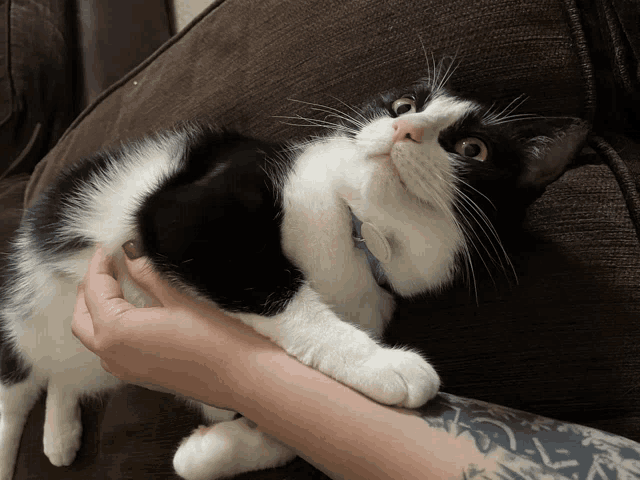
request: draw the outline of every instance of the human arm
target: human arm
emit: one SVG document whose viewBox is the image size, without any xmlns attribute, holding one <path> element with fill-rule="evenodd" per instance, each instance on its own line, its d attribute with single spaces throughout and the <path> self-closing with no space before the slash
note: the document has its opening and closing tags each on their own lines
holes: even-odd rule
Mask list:
<svg viewBox="0 0 640 480">
<path fill-rule="evenodd" d="M 283 350 L 238 321 L 209 306 L 197 302 L 168 287 L 144 265 L 144 260 L 126 261 L 130 273 L 140 286 L 154 296 L 162 307 L 136 309 L 122 299 L 108 262 L 99 254 L 93 258 L 86 289 L 80 288 L 73 330 L 87 346 L 102 357 L 104 366 L 115 375 L 133 383 L 160 386 L 207 403 L 238 411 L 256 423 L 259 429 L 277 438 L 333 478 L 496 478 L 572 478 L 571 474 L 606 460 L 623 471 L 640 472 L 639 463 L 631 458 L 623 459 L 620 452 L 640 452 L 638 445 L 623 438 L 492 405 L 442 394 L 419 412 L 410 412 L 380 405 L 288 356 Z"/>
<path fill-rule="evenodd" d="M 238 321 L 205 304 L 197 302 L 166 286 L 145 264 L 143 259 L 127 263 L 132 277 L 163 306 L 137 309 L 125 301 L 107 257 L 99 251 L 92 260 L 85 286 L 80 287 L 72 329 L 88 348 L 100 355 L 105 369 L 126 381 L 173 391 L 206 403 L 238 411 L 258 424 L 258 428 L 276 437 L 333 478 L 397 478 L 398 472 L 423 472 L 426 478 L 461 478 L 459 468 L 442 453 L 435 455 L 440 443 L 417 432 L 410 449 L 412 414 L 384 407 L 297 361 L 277 346 Z M 424 456 L 423 448 L 432 453 Z M 434 430 L 436 437 L 443 434 Z"/>
<path fill-rule="evenodd" d="M 256 423 L 259 429 L 274 436 L 294 449 L 298 454 L 335 479 L 384 478 L 408 479 L 455 478 L 468 480 L 547 479 L 552 480 L 602 478 L 615 479 L 640 478 L 640 445 L 626 438 L 583 426 L 559 421 L 485 402 L 441 393 L 425 407 L 411 411 L 380 405 L 325 376 L 297 362 L 289 368 L 270 367 L 266 358 L 257 370 L 264 376 L 241 396 L 247 406 L 240 411 Z"/>
</svg>

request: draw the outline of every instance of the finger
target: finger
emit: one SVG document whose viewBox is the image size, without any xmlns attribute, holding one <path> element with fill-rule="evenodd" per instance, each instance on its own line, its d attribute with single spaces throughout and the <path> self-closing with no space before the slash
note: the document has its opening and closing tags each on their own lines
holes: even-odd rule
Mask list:
<svg viewBox="0 0 640 480">
<path fill-rule="evenodd" d="M 71 328 L 73 335 L 77 337 L 87 348 L 93 352 L 95 352 L 93 323 L 85 301 L 85 288 L 84 284 L 80 284 L 78 287 L 75 306 L 72 319 Z"/>
<path fill-rule="evenodd" d="M 158 300 L 164 307 L 178 307 L 183 306 L 193 301 L 190 297 L 182 293 L 170 286 L 169 282 L 156 272 L 147 257 L 142 257 L 131 259 L 128 254 L 125 257 L 125 264 L 131 278 L 140 288 Z M 130 244 L 127 248 L 131 248 Z"/>
<path fill-rule="evenodd" d="M 101 368 L 107 372 L 115 376 L 115 375 L 110 366 L 105 360 L 101 359 L 100 364 L 101 364 Z"/>
<path fill-rule="evenodd" d="M 100 335 L 100 328 L 102 324 L 112 321 L 123 313 L 136 307 L 125 301 L 122 290 L 118 282 L 115 278 L 115 268 L 112 257 L 106 255 L 106 253 L 102 248 L 98 248 L 91 260 L 86 280 L 86 288 L 84 296 L 87 308 L 93 322 L 94 337 Z"/>
</svg>

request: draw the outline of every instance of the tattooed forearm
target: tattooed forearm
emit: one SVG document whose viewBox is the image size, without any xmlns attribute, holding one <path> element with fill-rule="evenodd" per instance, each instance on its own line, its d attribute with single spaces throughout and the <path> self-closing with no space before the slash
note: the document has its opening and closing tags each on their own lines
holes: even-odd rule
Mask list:
<svg viewBox="0 0 640 480">
<path fill-rule="evenodd" d="M 640 444 L 625 438 L 587 427 L 557 421 L 501 406 L 441 393 L 435 400 L 422 410 L 423 418 L 430 426 L 444 430 L 456 437 L 463 436 L 471 440 L 477 450 L 486 461 L 481 464 L 470 463 L 464 474 L 465 479 L 509 480 L 514 479 L 602 480 L 640 478 Z"/>
</svg>

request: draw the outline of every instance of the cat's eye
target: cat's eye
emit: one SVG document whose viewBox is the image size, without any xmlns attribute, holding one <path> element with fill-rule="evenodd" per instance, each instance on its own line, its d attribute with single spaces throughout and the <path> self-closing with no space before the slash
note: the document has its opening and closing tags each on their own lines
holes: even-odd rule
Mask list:
<svg viewBox="0 0 640 480">
<path fill-rule="evenodd" d="M 454 151 L 460 155 L 479 161 L 485 161 L 488 156 L 488 149 L 485 143 L 481 140 L 475 137 L 469 137 L 460 140 L 455 144 Z"/>
<path fill-rule="evenodd" d="M 415 101 L 411 98 L 406 97 L 402 97 L 394 101 L 391 107 L 394 113 L 399 116 L 408 113 L 416 113 L 416 106 Z"/>
</svg>

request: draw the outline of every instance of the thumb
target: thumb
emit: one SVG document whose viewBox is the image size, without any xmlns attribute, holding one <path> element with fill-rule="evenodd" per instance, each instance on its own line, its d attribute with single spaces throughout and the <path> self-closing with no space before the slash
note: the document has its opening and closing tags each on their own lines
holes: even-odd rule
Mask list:
<svg viewBox="0 0 640 480">
<path fill-rule="evenodd" d="M 131 279 L 143 290 L 159 301 L 163 307 L 181 307 L 193 300 L 190 297 L 180 292 L 170 285 L 168 281 L 157 272 L 147 257 L 142 255 L 142 250 L 137 241 L 129 241 L 122 246 L 125 253 L 125 264 Z"/>
</svg>

